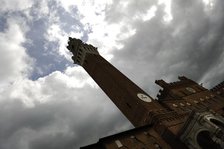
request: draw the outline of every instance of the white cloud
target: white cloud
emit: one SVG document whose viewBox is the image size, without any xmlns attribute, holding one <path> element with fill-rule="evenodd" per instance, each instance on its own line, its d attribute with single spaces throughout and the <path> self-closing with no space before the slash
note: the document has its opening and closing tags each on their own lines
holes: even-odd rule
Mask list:
<svg viewBox="0 0 224 149">
<path fill-rule="evenodd" d="M 1 4 L 0 11 L 17 11 L 24 10 L 29 8 L 33 5 L 33 1 L 31 0 L 1 0 Z"/>
<path fill-rule="evenodd" d="M 209 7 L 213 7 L 214 5 L 214 0 L 202 0 L 205 5 Z"/>
<path fill-rule="evenodd" d="M 158 5 L 162 5 L 161 4 L 165 5 L 165 6 L 164 10 L 165 14 L 163 17 L 163 18 L 165 22 L 169 22 L 172 21 L 173 17 L 171 13 L 171 4 L 172 0 L 159 0 L 158 3 Z"/>
<path fill-rule="evenodd" d="M 49 42 L 53 41 L 58 43 L 59 47 L 56 48 L 58 49 L 54 49 L 54 52 L 59 52 L 57 53 L 65 57 L 67 60 L 72 61 L 71 58 L 69 51 L 66 48 L 68 40 L 68 37 L 72 37 L 79 38 L 83 35 L 81 32 L 75 32 L 71 31 L 70 33 L 67 33 L 63 30 L 62 29 L 59 25 L 54 23 L 55 24 L 51 24 L 48 29 L 46 35 L 45 33 L 45 37 Z"/>
<path fill-rule="evenodd" d="M 155 15 L 155 11 L 156 13 L 157 8 L 154 4 L 149 10 L 148 9 L 146 15 L 144 15 L 142 19 L 144 20 L 142 21 L 147 21 L 154 17 Z"/>
<path fill-rule="evenodd" d="M 97 84 L 92 80 L 87 73 L 82 67 L 78 66 L 79 67 L 69 67 L 63 72 L 55 71 L 50 74 L 47 76 L 40 78 L 37 80 L 33 81 L 25 78 L 21 79 L 15 79 L 15 81 L 9 85 L 7 85 L 4 89 L 0 90 L 0 92 L 2 96 L 0 96 L 0 100 L 3 100 L 4 98 L 8 98 L 8 100 L 22 100 L 22 101 L 26 107 L 31 107 L 29 108 L 35 107 L 36 104 L 41 103 L 52 102 L 57 98 L 62 98 L 59 100 L 65 99 L 69 99 L 76 100 L 77 96 L 70 97 L 75 93 L 70 93 L 71 90 L 77 90 L 81 89 L 86 90 L 83 88 L 92 88 L 99 89 Z"/>
<path fill-rule="evenodd" d="M 4 146 L 7 149 L 16 147 L 19 149 L 33 149 L 41 147 L 49 148 L 52 144 L 52 141 L 57 142 L 55 147 L 64 148 L 77 148 L 83 145 L 97 141 L 99 136 L 104 136 L 130 128 L 130 123 L 126 121 L 110 100 L 106 100 L 108 97 L 98 88 L 91 88 L 92 79 L 89 84 L 84 81 L 88 78 L 88 74 L 80 67 L 69 67 L 64 73 L 56 71 L 49 75 L 34 81 L 26 79 L 15 82 L 3 90 L 0 95 L 1 108 L 0 109 L 0 131 L 3 137 L 0 136 L 0 144 L 0 148 Z M 95 122 L 91 127 L 87 127 L 91 123 Z M 87 131 L 84 134 L 82 130 Z M 47 140 L 43 139 L 47 136 Z M 9 126 L 8 123 L 12 123 Z M 4 143 L 1 142 L 4 139 Z"/>
<path fill-rule="evenodd" d="M 17 22 L 15 21 L 17 20 L 8 19 L 7 24 L 7 29 L 2 33 L 0 33 L 0 67 L 3 69 L 0 69 L 0 83 L 2 84 L 12 82 L 27 76 L 31 68 L 32 62 L 28 55 L 26 54 L 26 50 L 22 45 L 26 40 L 24 36 L 25 33 L 20 26 L 21 24 Z"/>
<path fill-rule="evenodd" d="M 136 31 L 125 23 L 117 24 L 110 24 L 106 22 L 105 17 L 105 10 L 113 3 L 111 0 L 99 1 L 91 0 L 93 1 L 84 1 L 80 0 L 76 1 L 66 1 L 62 0 L 60 2 L 64 8 L 68 11 L 71 11 L 72 6 L 73 7 L 77 7 L 79 15 L 81 16 L 80 18 L 80 22 L 85 26 L 86 26 L 90 27 L 91 31 L 88 35 L 89 40 L 87 42 L 97 47 L 99 51 L 107 60 L 111 60 L 112 57 L 113 59 L 112 50 L 116 49 L 120 49 L 124 46 L 118 41 L 132 36 L 135 32 Z M 122 3 L 124 8 L 128 3 L 129 2 L 123 2 L 125 3 Z M 103 43 L 102 41 L 103 38 Z"/>
<path fill-rule="evenodd" d="M 112 0 L 97 1 L 98 0 L 78 0 L 74 1 L 66 0 L 58 0 L 67 11 L 71 11 L 71 7 L 77 6 L 81 13 L 82 14 L 84 14 L 84 17 L 89 17 L 93 14 L 89 14 L 92 12 L 99 12 L 105 9 L 105 5 L 110 5 L 112 2 Z M 92 17 L 91 19 L 93 19 Z M 95 7 L 92 7 L 93 6 Z"/>
</svg>

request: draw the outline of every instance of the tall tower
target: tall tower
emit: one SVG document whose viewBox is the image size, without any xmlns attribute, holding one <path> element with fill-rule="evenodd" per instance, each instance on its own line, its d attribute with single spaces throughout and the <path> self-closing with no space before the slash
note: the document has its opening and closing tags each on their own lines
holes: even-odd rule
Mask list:
<svg viewBox="0 0 224 149">
<path fill-rule="evenodd" d="M 158 96 L 158 100 L 155 100 L 124 75 L 100 55 L 96 48 L 91 45 L 83 43 L 81 40 L 69 37 L 68 46 L 69 51 L 73 54 L 72 58 L 75 64 L 82 66 L 121 111 L 136 128 L 122 133 L 100 139 L 97 143 L 82 148 L 96 149 L 103 148 L 109 149 L 124 148 L 129 148 L 138 149 L 142 148 L 149 149 L 153 148 L 158 149 L 165 148 L 200 149 L 208 149 L 212 148 L 219 149 L 224 148 L 224 98 L 215 93 L 217 88 L 213 91 L 208 90 L 199 85 L 195 82 L 183 76 L 179 77 L 179 81 L 171 83 L 167 83 L 162 80 L 157 80 L 156 83 L 162 87 Z M 219 92 L 221 91 L 219 86 Z"/>
<path fill-rule="evenodd" d="M 130 80 L 112 65 L 99 54 L 96 48 L 90 45 L 83 43 L 80 39 L 69 38 L 68 49 L 73 53 L 73 57 L 74 63 L 82 66 L 95 81 L 107 95 L 128 119 L 134 126 L 142 126 L 151 123 L 152 119 L 151 118 L 156 112 L 160 112 L 165 109 L 156 101 L 134 83 Z"/>
</svg>

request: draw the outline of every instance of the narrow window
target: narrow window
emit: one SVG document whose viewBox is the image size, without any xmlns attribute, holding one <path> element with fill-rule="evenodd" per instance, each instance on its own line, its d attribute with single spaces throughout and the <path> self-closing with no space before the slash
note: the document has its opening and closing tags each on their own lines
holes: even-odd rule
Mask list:
<svg viewBox="0 0 224 149">
<path fill-rule="evenodd" d="M 131 109 L 131 105 L 128 103 L 125 104 Z"/>
<path fill-rule="evenodd" d="M 123 147 L 122 142 L 121 144 L 120 140 L 116 140 L 115 142 L 118 147 L 119 148 Z"/>
</svg>

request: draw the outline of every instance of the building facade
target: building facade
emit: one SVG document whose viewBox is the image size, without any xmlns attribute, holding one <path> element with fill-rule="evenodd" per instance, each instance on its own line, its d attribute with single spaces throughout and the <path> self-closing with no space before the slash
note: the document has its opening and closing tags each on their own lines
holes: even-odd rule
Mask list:
<svg viewBox="0 0 224 149">
<path fill-rule="evenodd" d="M 156 80 L 155 83 L 162 87 L 157 96 L 157 100 L 154 99 L 124 75 L 100 55 L 96 48 L 91 45 L 82 42 L 81 40 L 73 38 L 69 38 L 67 49 L 73 54 L 72 58 L 75 64 L 82 66 L 101 88 L 113 102 L 135 127 L 134 129 L 107 137 L 99 139 L 97 143 L 82 148 L 84 149 L 116 149 L 120 148 L 129 149 L 176 149 L 180 148 L 185 149 L 219 149 L 224 148 L 224 83 L 222 83 L 210 90 L 205 88 L 193 81 L 183 76 L 179 77 L 179 81 L 170 83 L 166 83 L 164 80 Z"/>
</svg>

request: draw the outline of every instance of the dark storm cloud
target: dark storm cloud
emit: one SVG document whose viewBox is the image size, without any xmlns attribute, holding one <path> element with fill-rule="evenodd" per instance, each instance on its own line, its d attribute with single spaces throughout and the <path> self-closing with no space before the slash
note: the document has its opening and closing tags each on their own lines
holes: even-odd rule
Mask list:
<svg viewBox="0 0 224 149">
<path fill-rule="evenodd" d="M 200 1 L 191 0 L 193 1 L 172 1 L 171 9 L 172 11 L 173 20 L 168 23 L 163 21 L 163 17 L 165 14 L 163 5 L 159 5 L 154 18 L 146 22 L 138 21 L 133 22 L 133 26 L 136 30 L 136 34 L 127 40 L 123 41 L 124 45 L 123 49 L 115 52 L 114 61 L 118 66 L 122 67 L 121 63 L 128 63 L 130 67 L 123 68 L 126 74 L 140 84 L 143 85 L 146 90 L 154 89 L 156 87 L 150 87 L 152 82 L 156 79 L 164 78 L 168 81 L 175 81 L 178 75 L 184 75 L 198 82 L 214 67 L 220 63 L 223 57 L 224 47 L 223 42 L 224 38 L 224 20 L 223 9 L 224 5 L 223 1 L 216 1 L 212 10 L 205 10 L 204 4 Z M 208 78 L 213 80 L 208 82 L 210 85 L 218 82 L 224 80 L 222 73 L 213 78 Z M 114 7 L 113 11 L 121 12 Z M 222 69 L 224 66 L 223 61 L 222 63 Z M 131 72 L 134 70 L 135 73 Z"/>
</svg>

